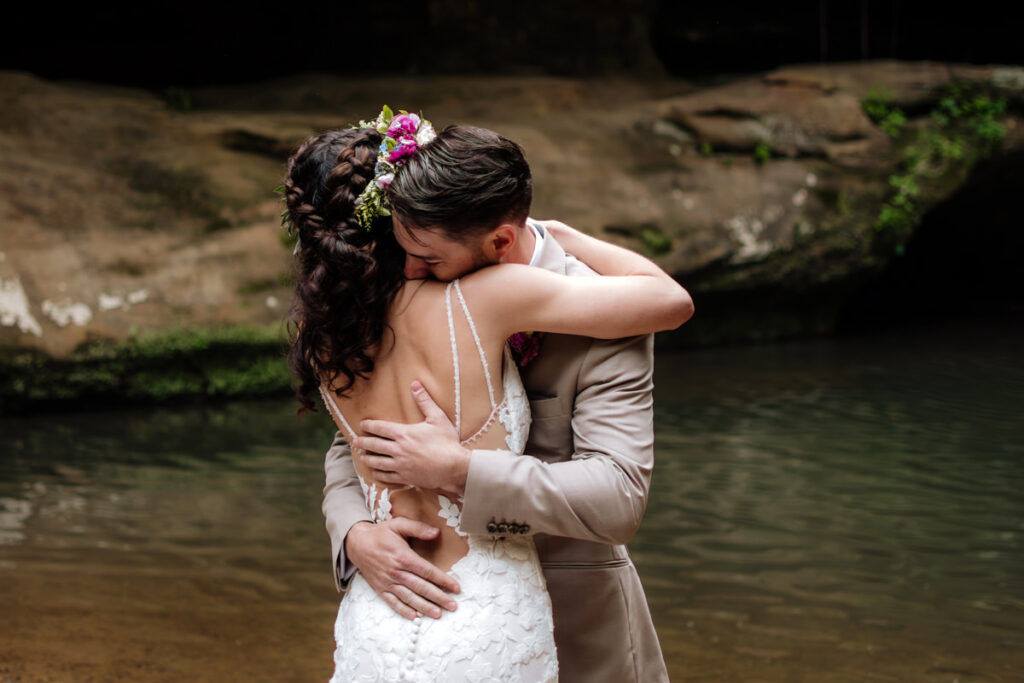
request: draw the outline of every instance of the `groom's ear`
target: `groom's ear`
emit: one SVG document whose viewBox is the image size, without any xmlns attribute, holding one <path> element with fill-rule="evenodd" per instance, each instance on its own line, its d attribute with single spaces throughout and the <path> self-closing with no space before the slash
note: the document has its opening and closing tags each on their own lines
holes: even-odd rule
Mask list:
<svg viewBox="0 0 1024 683">
<path fill-rule="evenodd" d="M 490 262 L 497 263 L 504 261 L 507 256 L 511 253 L 518 237 L 517 229 L 515 225 L 508 223 L 503 223 L 495 228 L 486 235 L 483 246 L 484 252 Z"/>
</svg>

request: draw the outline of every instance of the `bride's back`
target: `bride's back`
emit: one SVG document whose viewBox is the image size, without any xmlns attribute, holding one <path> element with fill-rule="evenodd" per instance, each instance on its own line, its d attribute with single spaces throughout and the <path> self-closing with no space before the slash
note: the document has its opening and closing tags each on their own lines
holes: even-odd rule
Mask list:
<svg viewBox="0 0 1024 683">
<path fill-rule="evenodd" d="M 411 394 L 410 385 L 415 380 L 420 381 L 433 399 L 452 421 L 460 424 L 460 441 L 473 437 L 486 423 L 487 429 L 472 441 L 475 448 L 505 448 L 506 431 L 500 421 L 492 420 L 493 404 L 502 402 L 503 340 L 489 330 L 477 327 L 475 336 L 460 300 L 460 289 L 435 281 L 408 281 L 394 298 L 388 318 L 390 332 L 386 332 L 376 353 L 373 374 L 366 380 L 358 380 L 345 398 L 329 393 L 344 419 L 332 414 L 340 429 L 349 436 L 362 435 L 358 423 L 365 418 L 410 423 L 422 421 L 423 417 Z M 414 541 L 413 548 L 442 569 L 447 569 L 466 553 L 467 545 L 454 528 L 445 523 L 439 512 L 447 499 L 439 492 L 385 484 L 375 479 L 354 450 L 354 464 L 363 484 L 375 520 L 386 519 L 388 503 L 391 516 L 407 517 L 442 528 L 438 540 L 433 542 Z M 456 364 L 453 360 L 452 329 L 454 334 L 458 372 L 460 380 L 456 398 Z M 465 300 L 470 316 L 474 305 L 471 289 Z M 489 395 L 487 371 L 480 357 L 482 348 L 493 396 Z"/>
</svg>

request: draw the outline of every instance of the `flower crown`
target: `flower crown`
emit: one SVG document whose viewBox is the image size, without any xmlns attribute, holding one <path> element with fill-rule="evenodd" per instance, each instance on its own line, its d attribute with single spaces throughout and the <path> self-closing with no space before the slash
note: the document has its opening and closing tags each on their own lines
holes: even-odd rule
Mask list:
<svg viewBox="0 0 1024 683">
<path fill-rule="evenodd" d="M 388 206 L 385 190 L 393 180 L 398 169 L 422 147 L 436 137 L 436 133 L 431 123 L 415 113 L 409 113 L 401 109 L 397 115 L 385 104 L 378 117 L 372 122 L 361 121 L 358 127 L 373 128 L 385 136 L 379 147 L 378 159 L 375 168 L 375 176 L 356 200 L 354 214 L 357 221 L 364 229 L 370 230 L 376 217 L 392 215 Z"/>
</svg>

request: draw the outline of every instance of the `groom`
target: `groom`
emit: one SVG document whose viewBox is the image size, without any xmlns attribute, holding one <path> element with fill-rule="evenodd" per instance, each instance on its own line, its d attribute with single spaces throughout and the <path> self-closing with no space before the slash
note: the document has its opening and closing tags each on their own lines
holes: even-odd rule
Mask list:
<svg viewBox="0 0 1024 683">
<path fill-rule="evenodd" d="M 361 431 L 378 435 L 360 437 L 354 445 L 374 453 L 364 461 L 386 480 L 416 485 L 424 468 L 447 473 L 446 489 L 463 491 L 462 530 L 474 534 L 533 534 L 553 604 L 561 682 L 668 682 L 667 672 L 639 578 L 624 545 L 636 533 L 645 509 L 653 460 L 652 405 L 653 336 L 607 341 L 549 333 L 540 340 L 539 354 L 520 369 L 530 400 L 533 422 L 524 456 L 505 451 L 468 450 L 460 445 L 449 420 L 421 389 L 416 398 L 428 420 L 412 425 L 364 421 Z M 504 207 L 529 207 L 532 195 L 531 172 L 517 144 L 487 130 L 456 125 L 447 129 L 408 162 L 389 191 L 396 237 L 406 252 L 406 277 L 450 280 L 493 262 L 525 263 L 572 276 L 590 276 L 594 272 L 565 252 L 538 221 L 499 221 L 497 225 L 474 225 L 473 215 L 502 214 Z M 406 538 L 432 539 L 438 530 L 405 517 L 371 524 L 347 443 L 339 431 L 327 456 L 323 506 L 339 590 L 345 586 L 356 569 L 395 610 L 411 618 L 418 612 L 433 617 L 456 607 L 458 586 L 454 579 L 411 551 Z"/>
</svg>

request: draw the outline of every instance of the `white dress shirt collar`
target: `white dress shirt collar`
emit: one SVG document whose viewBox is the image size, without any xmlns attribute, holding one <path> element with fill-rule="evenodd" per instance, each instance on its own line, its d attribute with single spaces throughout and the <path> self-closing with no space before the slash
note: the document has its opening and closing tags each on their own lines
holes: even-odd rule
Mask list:
<svg viewBox="0 0 1024 683">
<path fill-rule="evenodd" d="M 527 223 L 527 227 L 532 230 L 535 238 L 535 244 L 532 256 L 529 265 L 533 266 L 537 265 L 543 246 L 544 241 L 547 237 L 544 229 L 541 225 L 528 220 Z"/>
</svg>

